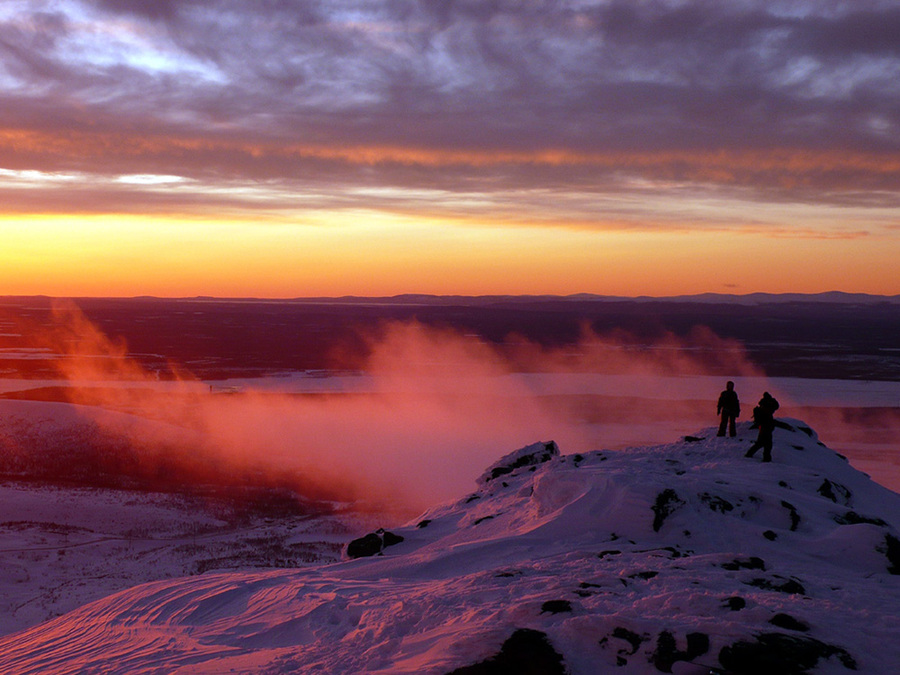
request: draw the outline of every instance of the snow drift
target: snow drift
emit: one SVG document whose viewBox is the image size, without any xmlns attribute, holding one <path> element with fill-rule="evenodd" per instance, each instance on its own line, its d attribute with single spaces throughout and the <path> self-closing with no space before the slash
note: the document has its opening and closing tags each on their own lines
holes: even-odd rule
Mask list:
<svg viewBox="0 0 900 675">
<path fill-rule="evenodd" d="M 665 446 L 561 456 L 554 442 L 536 443 L 503 458 L 483 472 L 473 493 L 427 512 L 404 527 L 390 529 L 390 543 L 377 555 L 295 570 L 214 574 L 155 582 L 127 590 L 0 641 L 0 672 L 9 673 L 288 673 L 489 673 L 522 671 L 523 662 L 543 673 L 793 673 L 894 672 L 900 665 L 895 619 L 900 602 L 900 496 L 878 485 L 820 442 L 814 431 L 795 419 L 776 431 L 773 463 L 743 457 L 754 435 L 745 422 L 737 439 L 717 438 L 712 428 Z"/>
</svg>

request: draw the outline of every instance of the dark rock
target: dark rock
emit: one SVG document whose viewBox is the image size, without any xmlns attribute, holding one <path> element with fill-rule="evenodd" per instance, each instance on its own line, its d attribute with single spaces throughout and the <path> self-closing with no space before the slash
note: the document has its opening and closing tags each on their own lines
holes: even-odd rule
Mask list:
<svg viewBox="0 0 900 675">
<path fill-rule="evenodd" d="M 834 502 L 849 506 L 851 495 L 851 491 L 844 486 L 825 479 L 822 484 L 817 490 L 820 495 Z"/>
<path fill-rule="evenodd" d="M 800 431 L 804 433 L 811 438 L 815 437 L 814 436 L 814 433 L 812 429 L 808 427 L 804 426 L 799 426 L 796 428 Z"/>
<path fill-rule="evenodd" d="M 631 651 L 621 650 L 620 649 L 619 654 L 634 655 L 645 640 L 646 639 L 636 633 L 625 628 L 617 627 L 612 631 L 612 637 L 627 641 L 631 647 Z"/>
<path fill-rule="evenodd" d="M 673 559 L 688 557 L 693 554 L 693 551 L 689 550 L 687 552 L 683 552 L 673 547 L 669 546 L 670 547 L 663 547 L 656 550 L 664 551 L 668 552 Z M 685 530 L 684 535 L 690 537 L 690 532 Z"/>
<path fill-rule="evenodd" d="M 451 671 L 448 675 L 565 675 L 567 671 L 563 663 L 562 657 L 555 649 L 544 632 L 528 629 L 517 629 L 503 644 L 499 653 L 487 660 Z"/>
<path fill-rule="evenodd" d="M 374 533 L 370 533 L 360 538 L 352 540 L 349 544 L 347 550 L 347 555 L 351 558 L 356 558 L 373 556 L 381 552 L 383 546 L 381 537 Z"/>
<path fill-rule="evenodd" d="M 799 445 L 792 445 L 791 447 L 796 450 L 801 451 L 805 450 L 804 449 L 804 447 Z"/>
<path fill-rule="evenodd" d="M 602 559 L 607 556 L 612 555 L 616 555 L 621 554 L 621 550 L 606 550 L 599 553 L 598 556 L 599 559 Z"/>
<path fill-rule="evenodd" d="M 424 519 L 418 523 L 416 527 L 420 529 L 427 527 L 432 521 L 431 519 Z"/>
<path fill-rule="evenodd" d="M 467 504 L 479 499 L 480 499 L 480 495 L 476 494 L 473 494 L 466 499 L 465 503 Z"/>
<path fill-rule="evenodd" d="M 769 590 L 781 592 L 789 594 L 798 594 L 805 595 L 805 588 L 797 581 L 793 579 L 784 580 L 779 576 L 776 581 L 763 578 L 757 578 L 745 583 L 750 586 L 756 587 L 765 590 Z"/>
<path fill-rule="evenodd" d="M 876 525 L 882 527 L 886 527 L 887 523 L 882 519 L 875 517 L 869 517 L 858 514 L 853 511 L 849 511 L 842 515 L 839 514 L 834 516 L 833 519 L 836 523 L 843 525 L 870 524 Z"/>
<path fill-rule="evenodd" d="M 690 443 L 700 442 L 701 441 L 705 439 L 702 437 L 690 436 L 690 435 L 684 437 L 684 441 Z"/>
<path fill-rule="evenodd" d="M 574 591 L 575 595 L 583 598 L 588 597 L 595 594 L 595 591 L 590 589 L 601 588 L 601 585 L 593 583 L 585 582 L 581 582 L 578 589 Z"/>
<path fill-rule="evenodd" d="M 384 547 L 386 547 L 398 544 L 404 541 L 404 537 L 385 530 L 379 530 L 378 532 L 382 534 L 382 538 L 384 543 Z"/>
<path fill-rule="evenodd" d="M 554 614 L 572 612 L 572 607 L 570 601 L 566 600 L 551 600 L 545 602 L 542 604 L 541 613 L 549 613 Z"/>
<path fill-rule="evenodd" d="M 667 488 L 661 493 L 657 495 L 654 505 L 651 507 L 654 513 L 653 530 L 658 533 L 666 518 L 684 503 L 673 489 Z"/>
<path fill-rule="evenodd" d="M 651 657 L 651 661 L 661 672 L 672 673 L 672 666 L 676 660 L 676 655 L 678 654 L 677 645 L 674 636 L 669 632 L 665 631 L 660 633 L 657 639 L 657 648 Z"/>
<path fill-rule="evenodd" d="M 900 539 L 889 533 L 885 535 L 885 544 L 883 549 L 879 548 L 878 550 L 886 555 L 890 564 L 888 568 L 888 573 L 895 575 L 900 575 Z"/>
<path fill-rule="evenodd" d="M 746 600 L 739 596 L 733 596 L 723 600 L 723 606 L 732 611 L 740 611 L 746 607 Z"/>
<path fill-rule="evenodd" d="M 473 525 L 477 525 L 485 521 L 493 519 L 496 516 L 492 515 L 486 515 L 488 516 L 481 517 L 473 521 Z"/>
<path fill-rule="evenodd" d="M 724 513 L 732 511 L 734 507 L 730 502 L 720 497 L 712 495 L 708 493 L 703 493 L 698 496 L 712 510 L 720 513 Z"/>
<path fill-rule="evenodd" d="M 644 571 L 628 575 L 628 578 L 633 579 L 639 579 L 648 580 L 656 577 L 659 573 L 656 571 Z"/>
<path fill-rule="evenodd" d="M 769 620 L 769 623 L 775 626 L 786 629 L 796 631 L 805 632 L 810 629 L 809 625 L 785 613 L 778 613 Z"/>
<path fill-rule="evenodd" d="M 719 654 L 719 662 L 730 673 L 737 675 L 756 675 L 762 673 L 769 675 L 796 675 L 808 672 L 817 666 L 820 659 L 828 659 L 835 655 L 844 667 L 850 670 L 857 670 L 857 663 L 846 650 L 811 638 L 787 635 L 779 633 L 765 633 L 755 636 L 755 641 L 743 640 L 722 648 Z"/>
<path fill-rule="evenodd" d="M 368 534 L 363 537 L 353 540 L 348 544 L 347 553 L 348 557 L 353 558 L 368 557 L 376 555 L 382 552 L 385 547 L 397 544 L 405 540 L 403 537 L 379 528 L 376 532 Z"/>
<path fill-rule="evenodd" d="M 766 530 L 763 534 L 763 536 L 767 539 L 771 541 L 775 541 L 777 539 L 777 535 L 774 531 L 770 530 Z"/>
<path fill-rule="evenodd" d="M 722 568 L 731 571 L 736 571 L 740 569 L 752 569 L 765 571 L 766 568 L 763 560 L 758 557 L 752 556 L 746 560 L 742 560 L 736 559 L 731 562 L 722 564 Z"/>
<path fill-rule="evenodd" d="M 557 445 L 553 440 L 545 443 L 537 443 L 519 450 L 504 458 L 501 463 L 492 467 L 482 476 L 481 480 L 486 483 L 499 477 L 511 473 L 518 468 L 529 467 L 533 471 L 540 464 L 559 456 L 559 450 Z"/>
<path fill-rule="evenodd" d="M 796 531 L 801 521 L 799 514 L 795 506 L 790 503 L 786 501 L 782 500 L 781 504 L 784 508 L 788 509 L 790 513 L 791 522 L 790 531 Z"/>
<path fill-rule="evenodd" d="M 688 660 L 692 660 L 699 656 L 703 655 L 709 651 L 710 643 L 709 636 L 703 633 L 697 632 L 693 632 L 686 635 L 687 645 L 687 652 Z"/>
<path fill-rule="evenodd" d="M 683 651 L 677 649 L 677 643 L 673 634 L 664 630 L 658 637 L 656 650 L 651 657 L 651 661 L 661 672 L 670 673 L 675 662 L 680 661 L 691 661 L 708 652 L 710 643 L 708 635 L 701 633 L 691 633 L 687 635 L 687 649 Z"/>
</svg>

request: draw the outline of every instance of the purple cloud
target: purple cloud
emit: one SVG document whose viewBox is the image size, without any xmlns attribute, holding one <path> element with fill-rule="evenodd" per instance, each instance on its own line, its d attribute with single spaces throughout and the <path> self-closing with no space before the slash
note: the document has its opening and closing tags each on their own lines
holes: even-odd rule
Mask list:
<svg viewBox="0 0 900 675">
<path fill-rule="evenodd" d="M 900 11 L 893 2 L 715 2 L 700 0 L 675 5 L 661 0 L 597 2 L 432 1 L 428 0 L 313 2 L 219 0 L 214 2 L 72 0 L 56 4 L 56 12 L 0 12 L 0 109 L 0 168 L 81 172 L 102 177 L 130 173 L 178 174 L 202 183 L 271 181 L 285 190 L 313 190 L 320 183 L 347 188 L 372 186 L 508 192 L 522 186 L 601 194 L 633 181 L 680 182 L 768 199 L 896 204 L 900 181 Z"/>
</svg>

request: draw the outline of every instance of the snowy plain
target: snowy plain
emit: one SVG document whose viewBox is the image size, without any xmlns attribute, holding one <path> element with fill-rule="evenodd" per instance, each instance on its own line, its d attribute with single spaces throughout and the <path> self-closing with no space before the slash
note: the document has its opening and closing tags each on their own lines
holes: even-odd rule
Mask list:
<svg viewBox="0 0 900 675">
<path fill-rule="evenodd" d="M 788 418 L 775 433 L 774 462 L 745 458 L 742 451 L 756 434 L 743 422 L 737 438 L 716 438 L 714 426 L 660 446 L 561 455 L 549 441 L 527 446 L 486 467 L 469 494 L 435 507 L 390 532 L 403 540 L 383 548 L 381 555 L 287 570 L 210 573 L 137 585 L 0 640 L 0 671 L 11 673 L 289 673 L 426 673 L 505 672 L 472 669 L 542 660 L 548 673 L 796 673 L 895 672 L 900 660 L 895 617 L 900 603 L 900 496 L 878 485 L 824 445 L 802 421 Z"/>
</svg>

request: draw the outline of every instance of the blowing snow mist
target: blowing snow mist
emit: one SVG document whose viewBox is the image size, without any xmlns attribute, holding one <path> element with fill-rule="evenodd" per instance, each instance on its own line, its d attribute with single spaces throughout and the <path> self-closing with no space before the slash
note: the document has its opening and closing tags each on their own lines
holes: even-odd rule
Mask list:
<svg viewBox="0 0 900 675">
<path fill-rule="evenodd" d="M 276 393 L 248 384 L 237 393 L 217 394 L 182 368 L 172 365 L 173 380 L 163 382 L 128 356 L 127 344 L 110 339 L 71 305 L 57 306 L 53 329 L 35 337 L 36 343 L 59 354 L 58 367 L 64 396 L 95 429 L 118 440 L 107 452 L 110 462 L 143 475 L 165 477 L 186 484 L 220 480 L 245 480 L 292 487 L 312 498 L 346 501 L 407 510 L 468 493 L 481 470 L 504 452 L 540 440 L 556 440 L 565 453 L 619 445 L 625 429 L 663 418 L 714 423 L 708 410 L 713 392 L 699 388 L 694 400 L 680 392 L 681 401 L 661 403 L 680 376 L 729 373 L 733 376 L 760 376 L 737 342 L 722 340 L 702 328 L 683 339 L 670 334 L 650 345 L 641 344 L 626 334 L 597 335 L 585 329 L 577 344 L 551 349 L 512 337 L 504 348 L 451 329 L 437 329 L 411 322 L 386 323 L 363 337 L 364 350 L 350 356 L 355 366 L 362 364 L 357 387 L 337 393 Z M 599 373 L 609 377 L 601 387 L 581 385 L 578 378 Z M 335 356 L 334 368 L 343 370 L 348 355 Z M 624 391 L 615 378 L 626 376 L 632 390 Z"/>
</svg>

